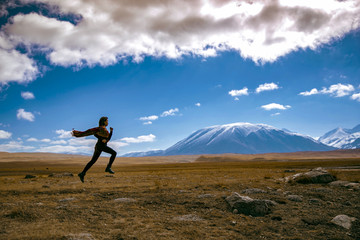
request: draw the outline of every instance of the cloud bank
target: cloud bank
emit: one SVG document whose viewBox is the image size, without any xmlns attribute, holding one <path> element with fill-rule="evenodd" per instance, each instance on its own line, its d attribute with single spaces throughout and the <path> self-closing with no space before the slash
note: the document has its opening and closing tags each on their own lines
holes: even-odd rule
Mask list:
<svg viewBox="0 0 360 240">
<path fill-rule="evenodd" d="M 329 87 L 323 87 L 322 90 L 317 90 L 319 89 L 314 88 L 309 91 L 300 92 L 299 95 L 306 96 L 308 96 L 320 94 L 324 94 L 329 95 L 333 97 L 342 97 L 347 96 L 352 94 L 351 99 L 356 100 L 360 99 L 359 98 L 357 93 L 351 94 L 355 91 L 355 87 L 353 85 L 349 84 L 343 84 L 339 83 L 337 84 L 332 85 Z"/>
<path fill-rule="evenodd" d="M 140 0 L 136 1 L 120 0 L 35 0 L 29 2 L 47 3 L 53 11 L 58 11 L 58 16 L 71 15 L 76 16 L 77 21 L 53 18 L 35 13 L 15 15 L 0 31 L 0 83 L 5 84 L 12 81 L 21 83 L 34 80 L 39 73 L 37 63 L 30 56 L 34 47 L 46 54 L 51 64 L 65 66 L 92 66 L 96 65 L 107 66 L 129 58 L 136 62 L 140 62 L 147 56 L 177 59 L 184 56 L 213 57 L 224 51 L 237 51 L 244 59 L 251 59 L 257 63 L 272 62 L 291 52 L 308 48 L 314 49 L 360 27 L 360 2 L 356 0 L 341 1 L 333 0 L 317 0 L 310 3 L 300 0 L 267 0 L 251 1 L 205 0 L 182 1 L 170 0 Z M 21 53 L 15 48 L 22 44 L 28 48 L 28 53 Z M 1 12 L 8 12 L 4 8 Z M 30 1 L 21 1 L 25 4 Z"/>
</svg>

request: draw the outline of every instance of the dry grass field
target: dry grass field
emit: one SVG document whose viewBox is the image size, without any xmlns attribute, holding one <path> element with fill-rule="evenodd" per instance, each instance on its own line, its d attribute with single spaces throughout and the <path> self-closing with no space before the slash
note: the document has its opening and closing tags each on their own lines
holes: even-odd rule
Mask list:
<svg viewBox="0 0 360 240">
<path fill-rule="evenodd" d="M 325 168 L 341 180 L 360 182 L 360 151 L 336 151 L 324 153 L 310 153 L 243 155 L 186 156 L 141 158 L 117 158 L 113 168 L 116 174 L 110 175 L 104 172 L 107 158 L 101 158 L 90 170 L 85 178 L 85 183 L 81 183 L 76 174 L 81 171 L 90 157 L 52 154 L 18 154 L 0 153 L 0 239 L 151 239 L 360 239 L 360 191 L 341 187 L 334 187 L 327 184 L 308 184 L 286 183 L 279 179 L 317 167 Z M 264 193 L 243 194 L 252 198 L 273 200 L 278 203 L 270 214 L 263 217 L 255 217 L 232 213 L 224 198 L 235 192 L 240 193 L 244 190 L 254 188 L 263 189 Z M 340 214 L 358 218 L 350 230 L 331 224 L 331 219 Z M 286 196 L 293 194 L 302 196 L 302 202 L 290 201 Z M 71 173 L 75 176 L 67 176 L 63 173 Z M 24 178 L 29 174 L 36 178 Z"/>
</svg>

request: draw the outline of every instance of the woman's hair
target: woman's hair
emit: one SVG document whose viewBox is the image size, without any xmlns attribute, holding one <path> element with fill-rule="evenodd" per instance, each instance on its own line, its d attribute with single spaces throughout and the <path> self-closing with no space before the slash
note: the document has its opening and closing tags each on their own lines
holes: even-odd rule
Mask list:
<svg viewBox="0 0 360 240">
<path fill-rule="evenodd" d="M 99 121 L 99 126 L 104 126 L 105 125 L 105 121 L 109 118 L 107 117 L 101 117 Z"/>
</svg>

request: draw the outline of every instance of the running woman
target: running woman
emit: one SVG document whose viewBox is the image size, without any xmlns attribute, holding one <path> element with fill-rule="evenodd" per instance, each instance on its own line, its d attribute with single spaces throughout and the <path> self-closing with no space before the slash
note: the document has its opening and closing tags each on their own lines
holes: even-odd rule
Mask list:
<svg viewBox="0 0 360 240">
<path fill-rule="evenodd" d="M 80 131 L 74 130 L 72 131 L 72 135 L 76 137 L 82 137 L 92 135 L 94 135 L 98 140 L 95 146 L 94 154 L 93 154 L 92 158 L 85 167 L 82 172 L 78 174 L 79 177 L 82 182 L 84 182 L 84 178 L 86 174 L 86 173 L 91 167 L 98 159 L 102 152 L 105 152 L 111 154 L 111 156 L 109 160 L 109 162 L 105 170 L 105 172 L 107 172 L 112 174 L 116 173 L 111 169 L 111 167 L 115 159 L 117 153 L 111 148 L 107 146 L 107 144 L 110 140 L 112 136 L 113 130 L 112 126 L 111 128 L 110 126 L 110 134 L 108 131 L 106 127 L 108 126 L 108 118 L 106 117 L 101 117 L 99 121 L 99 127 L 92 128 L 85 131 Z"/>
</svg>

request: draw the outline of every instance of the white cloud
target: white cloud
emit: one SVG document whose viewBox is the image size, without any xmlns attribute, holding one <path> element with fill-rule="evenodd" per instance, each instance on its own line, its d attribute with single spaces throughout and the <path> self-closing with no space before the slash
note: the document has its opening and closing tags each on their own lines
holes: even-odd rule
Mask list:
<svg viewBox="0 0 360 240">
<path fill-rule="evenodd" d="M 25 141 L 32 142 L 36 142 L 40 141 L 36 138 L 30 137 L 32 138 L 30 138 Z"/>
<path fill-rule="evenodd" d="M 155 140 L 156 136 L 152 134 L 148 134 L 150 135 L 144 135 L 136 137 L 138 138 L 128 137 L 122 138 L 121 141 L 128 143 L 138 143 L 149 142 L 153 142 Z"/>
<path fill-rule="evenodd" d="M 243 89 L 239 90 L 232 90 L 228 92 L 228 94 L 234 97 L 245 95 L 249 95 L 248 90 L 247 86 L 246 88 L 245 86 Z"/>
<path fill-rule="evenodd" d="M 161 115 L 161 117 L 174 116 L 178 111 L 179 113 L 179 109 L 177 108 L 173 108 L 175 109 L 171 109 L 167 111 L 164 111 Z"/>
<path fill-rule="evenodd" d="M 2 130 L 0 130 L 0 139 L 9 139 L 12 135 L 12 133 Z"/>
<path fill-rule="evenodd" d="M 40 152 L 59 153 L 69 153 L 73 154 L 86 153 L 90 153 L 94 150 L 90 147 L 84 146 L 70 146 L 58 145 L 55 145 L 51 146 L 47 146 L 41 147 L 35 150 L 35 152 Z"/>
<path fill-rule="evenodd" d="M 317 94 L 321 93 L 315 88 L 314 88 L 309 91 L 307 91 L 299 93 L 299 95 L 308 96 Z"/>
<path fill-rule="evenodd" d="M 34 94 L 31 92 L 21 92 L 22 99 L 23 98 L 27 100 L 36 98 L 35 97 Z"/>
<path fill-rule="evenodd" d="M 200 107 L 202 105 L 200 103 L 196 103 L 195 106 Z"/>
<path fill-rule="evenodd" d="M 27 120 L 33 122 L 35 120 L 35 116 L 30 112 L 27 112 L 23 109 L 18 109 L 17 113 L 17 117 L 19 120 L 22 119 Z"/>
<path fill-rule="evenodd" d="M 142 61 L 145 56 L 164 57 L 175 59 L 187 55 L 206 57 L 216 56 L 218 52 L 231 50 L 236 51 L 244 58 L 249 58 L 256 62 L 272 62 L 291 52 L 308 48 L 314 49 L 359 27 L 360 3 L 356 0 L 341 1 L 335 0 L 319 0 L 311 2 L 299 0 L 288 1 L 284 0 L 274 1 L 205 1 L 201 0 L 187 1 L 166 0 L 162 1 L 154 0 L 123 1 L 115 0 L 100 1 L 96 0 L 38 0 L 36 1 L 58 6 L 59 14 L 72 13 L 82 17 L 77 24 L 52 18 L 33 13 L 15 16 L 2 30 L 15 42 L 28 46 L 37 45 L 45 52 L 52 64 L 66 66 L 74 65 L 78 66 L 99 64 L 103 66 L 110 65 L 129 57 L 136 62 Z M 15 51 L 15 46 L 5 49 L 1 48 L 1 55 L 7 62 L 0 60 L 0 81 L 32 81 L 38 72 L 34 62 L 25 55 Z M 5 73 L 4 69 L 11 69 Z"/>
<path fill-rule="evenodd" d="M 152 121 L 146 121 L 148 122 L 144 122 L 143 125 L 151 125 L 152 123 Z"/>
<path fill-rule="evenodd" d="M 120 140 L 114 140 L 116 141 L 112 141 L 108 143 L 109 146 L 115 149 L 120 149 L 118 148 L 124 147 L 130 144 L 123 142 Z"/>
<path fill-rule="evenodd" d="M 54 141 L 51 141 L 51 144 L 56 145 L 63 144 L 67 144 L 67 141 L 63 140 L 58 140 Z"/>
<path fill-rule="evenodd" d="M 277 116 L 281 114 L 278 112 L 270 115 L 273 116 Z"/>
<path fill-rule="evenodd" d="M 46 138 L 41 140 L 37 140 L 39 139 L 33 137 L 29 138 L 25 141 L 32 142 L 37 142 L 50 143 L 51 141 L 51 140 Z"/>
<path fill-rule="evenodd" d="M 82 146 L 94 146 L 96 144 L 97 140 L 88 138 L 71 138 L 73 139 L 69 139 L 68 142 L 69 145 Z"/>
<path fill-rule="evenodd" d="M 327 94 L 334 97 L 343 97 L 351 94 L 355 89 L 352 84 L 343 84 L 340 83 L 332 85 L 329 88 L 323 87 L 321 91 L 320 91 L 315 88 L 314 87 L 311 91 L 307 91 L 299 93 L 299 95 L 306 96 L 308 96 L 318 94 Z"/>
<path fill-rule="evenodd" d="M 321 91 L 321 93 L 328 94 L 332 95 L 330 96 L 341 97 L 349 95 L 355 90 L 353 86 L 350 84 L 345 85 L 343 84 L 337 83 L 339 84 L 332 85 L 327 89 L 328 88 L 323 88 Z"/>
<path fill-rule="evenodd" d="M 11 152 L 19 152 L 30 151 L 35 149 L 35 147 L 29 146 L 24 146 L 22 141 L 11 141 L 5 144 L 0 144 L 0 151 Z"/>
<path fill-rule="evenodd" d="M 256 93 L 259 93 L 263 91 L 269 91 L 278 89 L 280 87 L 277 84 L 273 83 L 267 83 L 263 84 L 259 85 L 260 86 L 256 89 Z"/>
<path fill-rule="evenodd" d="M 271 103 L 266 105 L 264 105 L 260 107 L 268 111 L 275 109 L 280 110 L 285 110 L 291 108 L 291 106 L 289 105 L 284 105 L 286 106 L 279 104 L 275 103 Z"/>
<path fill-rule="evenodd" d="M 351 99 L 356 100 L 360 102 L 360 93 L 355 93 L 357 94 L 353 94 L 351 97 Z"/>
<path fill-rule="evenodd" d="M 15 50 L 15 46 L 13 46 L 11 42 L 0 32 L 0 86 L 6 84 L 10 82 L 27 83 L 33 80 L 38 76 L 39 72 L 35 62 L 27 56 Z"/>
<path fill-rule="evenodd" d="M 158 119 L 159 117 L 156 115 L 152 115 L 150 116 L 144 117 L 140 117 L 139 120 L 144 121 L 153 121 Z"/>
<path fill-rule="evenodd" d="M 72 131 L 68 131 L 61 129 L 59 130 L 57 130 L 54 132 L 60 136 L 57 137 L 62 138 L 71 138 L 72 136 Z"/>
</svg>

